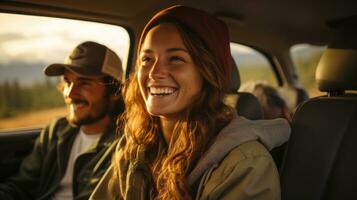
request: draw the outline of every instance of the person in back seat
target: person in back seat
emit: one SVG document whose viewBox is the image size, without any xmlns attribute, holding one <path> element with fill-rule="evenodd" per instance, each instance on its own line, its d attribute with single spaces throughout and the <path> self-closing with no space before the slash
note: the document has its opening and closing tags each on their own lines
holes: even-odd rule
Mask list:
<svg viewBox="0 0 357 200">
<path fill-rule="evenodd" d="M 100 44 L 88 41 L 78 45 L 67 58 L 64 64 L 53 64 L 46 67 L 44 73 L 48 76 L 63 76 L 59 86 L 59 91 L 63 94 L 64 100 L 68 108 L 68 116 L 54 120 L 44 129 L 36 140 L 32 152 L 23 161 L 17 174 L 0 184 L 0 200 L 15 199 L 87 199 L 110 163 L 111 159 L 111 153 L 115 146 L 115 133 L 116 129 L 115 120 L 117 116 L 123 112 L 124 106 L 120 92 L 122 73 L 121 62 L 118 56 L 110 49 Z"/>
<path fill-rule="evenodd" d="M 284 118 L 290 122 L 291 122 L 292 118 L 289 110 L 284 99 L 282 98 L 277 90 L 266 82 L 260 81 L 248 81 L 243 84 L 238 91 L 252 93 L 258 100 L 262 107 L 264 119 L 269 119 Z M 287 142 L 275 148 L 270 151 L 270 152 L 279 170 L 280 170 L 281 164 L 286 150 Z"/>
<path fill-rule="evenodd" d="M 285 100 L 283 99 L 275 88 L 271 86 L 267 83 L 262 81 L 249 81 L 245 83 L 240 87 L 239 91 L 243 92 L 247 92 L 251 93 L 255 96 L 256 96 L 263 109 L 264 114 L 264 118 L 267 119 L 284 118 L 291 122 L 291 115 L 289 109 L 287 108 Z"/>
<path fill-rule="evenodd" d="M 285 119 L 258 121 L 250 121 L 237 115 L 234 109 L 224 104 L 223 100 L 229 85 L 232 67 L 228 29 L 224 23 L 206 12 L 183 6 L 173 6 L 158 13 L 149 21 L 142 32 L 137 51 L 137 64 L 124 93 L 126 106 L 131 108 L 122 116 L 125 123 L 124 135 L 119 142 L 110 168 L 92 194 L 91 199 L 124 199 L 129 200 L 152 199 L 249 199 L 280 200 L 279 178 L 275 164 L 266 148 L 270 148 L 278 143 L 284 142 L 289 134 L 289 126 Z M 266 135 L 270 136 L 267 141 Z"/>
</svg>

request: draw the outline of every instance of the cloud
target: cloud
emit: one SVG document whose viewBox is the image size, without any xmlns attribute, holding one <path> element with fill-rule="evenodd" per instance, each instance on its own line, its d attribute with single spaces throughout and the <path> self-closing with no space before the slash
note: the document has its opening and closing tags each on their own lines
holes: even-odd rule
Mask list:
<svg viewBox="0 0 357 200">
<path fill-rule="evenodd" d="M 72 49 L 80 43 L 89 40 L 95 41 L 105 45 L 112 49 L 122 58 L 126 58 L 129 47 L 129 37 L 125 29 L 118 26 L 102 24 L 98 23 L 64 19 L 9 14 L 0 14 L 0 19 L 2 26 L 8 28 L 0 30 L 0 63 L 8 63 L 16 60 L 20 60 L 24 62 L 30 63 L 45 62 L 43 63 L 62 62 Z"/>
<path fill-rule="evenodd" d="M 15 41 L 17 40 L 21 40 L 27 37 L 24 34 L 17 32 L 16 33 L 12 32 L 0 32 L 0 44 L 4 43 L 2 42 L 7 42 L 15 40 Z"/>
</svg>

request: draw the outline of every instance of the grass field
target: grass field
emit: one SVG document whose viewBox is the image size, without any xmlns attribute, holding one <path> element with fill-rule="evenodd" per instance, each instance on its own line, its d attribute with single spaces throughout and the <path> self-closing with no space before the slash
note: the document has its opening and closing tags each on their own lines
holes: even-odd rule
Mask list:
<svg viewBox="0 0 357 200">
<path fill-rule="evenodd" d="M 66 111 L 66 107 L 62 107 L 60 108 L 56 108 L 28 113 L 14 117 L 8 118 L 0 119 L 0 131 L 6 129 L 24 128 L 31 127 L 42 127 L 55 117 L 61 116 L 65 115 Z"/>
</svg>

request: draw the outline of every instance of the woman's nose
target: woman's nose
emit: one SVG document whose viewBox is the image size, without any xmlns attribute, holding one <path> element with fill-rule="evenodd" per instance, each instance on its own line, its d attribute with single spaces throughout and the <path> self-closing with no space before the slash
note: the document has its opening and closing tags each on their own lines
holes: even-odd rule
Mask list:
<svg viewBox="0 0 357 200">
<path fill-rule="evenodd" d="M 163 78 L 165 77 L 167 73 L 167 68 L 166 70 L 165 64 L 164 62 L 159 60 L 160 59 L 157 59 L 152 66 L 152 67 L 149 73 L 149 78 L 154 79 L 154 80 L 157 79 Z"/>
</svg>

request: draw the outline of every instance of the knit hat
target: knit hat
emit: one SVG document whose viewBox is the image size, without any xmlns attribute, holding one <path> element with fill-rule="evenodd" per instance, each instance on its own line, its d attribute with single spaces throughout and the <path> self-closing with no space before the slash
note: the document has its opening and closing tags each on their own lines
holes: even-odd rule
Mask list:
<svg viewBox="0 0 357 200">
<path fill-rule="evenodd" d="M 228 84 L 229 86 L 232 70 L 232 60 L 230 48 L 230 41 L 228 29 L 225 23 L 213 16 L 206 12 L 193 8 L 184 6 L 176 5 L 163 10 L 159 12 L 154 16 L 151 19 L 146 25 L 143 30 L 140 38 L 138 51 L 145 37 L 149 30 L 163 20 L 170 19 L 177 20 L 178 22 L 183 24 L 198 35 L 203 41 L 208 48 L 208 49 L 214 56 L 223 75 L 222 79 L 224 85 L 224 89 L 228 89 Z"/>
<path fill-rule="evenodd" d="M 116 80 L 121 81 L 122 79 L 123 72 L 120 58 L 111 50 L 105 46 L 91 41 L 87 41 L 78 45 L 71 53 L 66 59 L 64 63 L 60 63 L 52 64 L 48 66 L 44 69 L 44 73 L 48 76 L 58 76 L 64 74 L 65 70 L 69 70 L 74 73 L 80 76 L 87 77 L 94 77 L 98 78 L 106 76 L 110 76 Z"/>
</svg>

